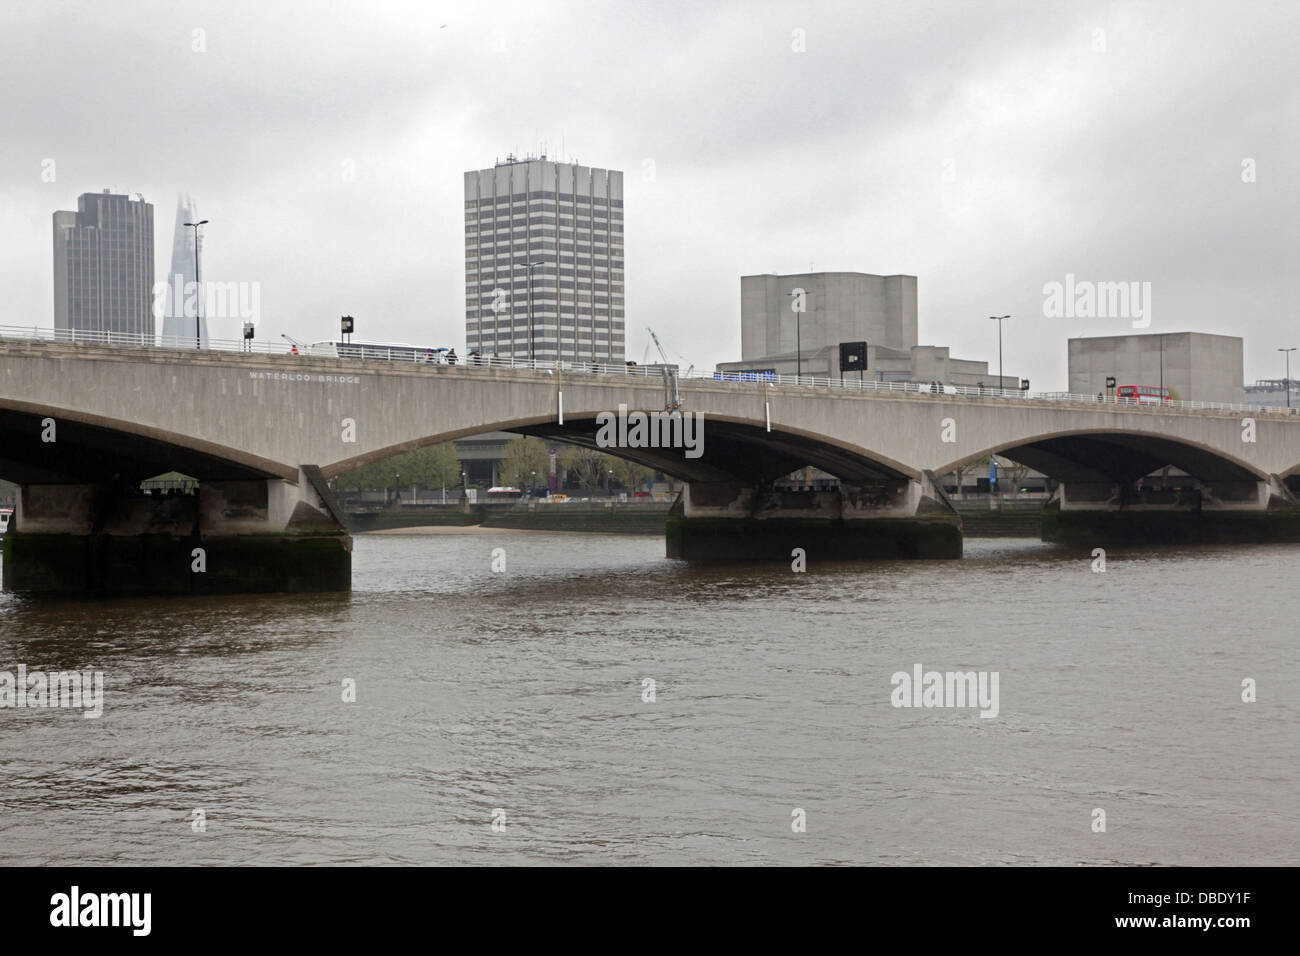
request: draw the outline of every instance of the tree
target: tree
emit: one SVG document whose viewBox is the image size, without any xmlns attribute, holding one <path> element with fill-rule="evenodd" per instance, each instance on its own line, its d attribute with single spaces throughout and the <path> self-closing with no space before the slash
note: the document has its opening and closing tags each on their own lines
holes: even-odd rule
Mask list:
<svg viewBox="0 0 1300 956">
<path fill-rule="evenodd" d="M 454 442 L 445 442 L 428 448 L 429 460 L 430 480 L 427 487 L 431 488 L 452 487 L 460 487 L 462 466 L 456 455 Z"/>
<path fill-rule="evenodd" d="M 1010 459 L 1002 458 L 999 464 L 1000 474 L 1005 473 L 1006 477 L 1005 489 L 1013 493 L 1018 492 L 1029 470 L 1028 466 Z"/>
<path fill-rule="evenodd" d="M 339 490 L 350 491 L 390 487 L 398 480 L 403 487 L 417 486 L 427 488 L 440 488 L 445 483 L 454 487 L 460 483 L 460 465 L 453 442 L 445 442 L 399 453 L 339 474 L 337 483 Z"/>
<path fill-rule="evenodd" d="M 558 450 L 557 461 L 564 469 L 575 476 L 582 488 L 590 494 L 594 492 L 601 486 L 605 471 L 609 466 L 605 464 L 609 456 L 586 446 L 576 445 L 567 445 Z"/>
<path fill-rule="evenodd" d="M 611 467 L 615 477 L 629 492 L 634 493 L 639 490 L 639 486 L 651 472 L 649 468 L 633 461 L 626 459 L 614 459 Z"/>
<path fill-rule="evenodd" d="M 500 465 L 499 472 L 503 481 L 520 488 L 530 488 L 534 486 L 534 472 L 538 481 L 542 481 L 548 472 L 549 464 L 549 456 L 545 443 L 539 439 L 521 435 L 505 445 L 505 455 Z"/>
<path fill-rule="evenodd" d="M 974 461 L 970 461 L 956 467 L 951 473 L 955 478 L 956 493 L 959 497 L 963 492 L 964 483 L 967 475 L 973 471 L 987 473 L 989 460 L 988 456 Z"/>
</svg>

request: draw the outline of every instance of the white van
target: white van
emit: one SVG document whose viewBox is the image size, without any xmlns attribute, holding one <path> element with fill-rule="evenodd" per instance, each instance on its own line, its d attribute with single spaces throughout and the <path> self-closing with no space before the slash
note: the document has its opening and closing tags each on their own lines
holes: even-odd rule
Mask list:
<svg viewBox="0 0 1300 956">
<path fill-rule="evenodd" d="M 339 354 L 337 348 L 333 342 L 317 342 L 311 344 L 308 350 L 308 354 L 312 356 L 339 358 Z"/>
</svg>

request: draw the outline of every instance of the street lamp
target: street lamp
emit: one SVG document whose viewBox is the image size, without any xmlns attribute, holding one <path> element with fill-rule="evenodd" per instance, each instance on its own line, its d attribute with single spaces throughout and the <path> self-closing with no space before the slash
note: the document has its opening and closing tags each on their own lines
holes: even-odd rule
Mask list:
<svg viewBox="0 0 1300 956">
<path fill-rule="evenodd" d="M 532 287 L 534 269 L 545 265 L 545 261 L 535 261 L 527 263 L 528 275 L 528 318 L 529 340 L 529 354 L 530 364 L 535 358 L 535 344 Z"/>
<path fill-rule="evenodd" d="M 801 315 L 806 309 L 800 307 L 804 305 L 804 299 L 811 297 L 814 293 L 808 292 L 798 289 L 785 294 L 792 299 L 792 310 L 796 316 L 796 359 L 797 363 L 796 384 L 801 373 Z"/>
<path fill-rule="evenodd" d="M 400 504 L 400 474 L 395 473 L 394 490 L 394 504 Z"/>
<path fill-rule="evenodd" d="M 990 320 L 998 321 L 999 364 L 999 380 L 998 385 L 999 395 L 1001 395 L 1004 386 L 1003 379 L 1003 370 L 1002 333 L 1002 320 L 1011 318 L 1009 314 L 1004 316 L 989 316 Z"/>
<path fill-rule="evenodd" d="M 1284 388 L 1286 392 L 1286 407 L 1291 408 L 1290 397 L 1289 366 L 1289 353 L 1296 350 L 1295 346 L 1290 348 L 1278 348 L 1277 350 L 1285 353 L 1286 361 L 1286 377 L 1284 381 Z"/>
<path fill-rule="evenodd" d="M 201 303 L 202 299 L 199 257 L 199 227 L 209 222 L 207 219 L 196 222 L 187 222 L 182 225 L 186 227 L 192 227 L 194 231 L 196 285 L 196 349 L 201 349 Z"/>
</svg>

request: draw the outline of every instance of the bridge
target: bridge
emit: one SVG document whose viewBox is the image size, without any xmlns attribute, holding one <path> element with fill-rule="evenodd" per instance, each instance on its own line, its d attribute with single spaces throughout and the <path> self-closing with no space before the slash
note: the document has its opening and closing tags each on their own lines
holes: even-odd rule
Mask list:
<svg viewBox="0 0 1300 956">
<path fill-rule="evenodd" d="M 499 429 L 596 447 L 603 412 L 664 410 L 666 387 L 660 371 L 584 365 L 456 365 L 56 340 L 0 332 L 0 476 L 20 484 L 14 519 L 4 542 L 4 586 L 11 590 L 212 591 L 347 589 L 350 581 L 350 537 L 327 483 L 332 475 L 404 450 Z M 1083 396 L 1049 396 L 826 380 L 720 381 L 709 375 L 675 383 L 683 413 L 703 415 L 702 443 L 695 453 L 680 447 L 600 447 L 604 451 L 664 471 L 687 483 L 667 522 L 668 554 L 688 559 L 784 558 L 800 546 L 812 560 L 869 557 L 960 557 L 961 523 L 935 478 L 996 452 L 1059 480 L 1046 535 L 1071 540 L 1300 540 L 1300 417 L 1285 410 L 1219 406 L 1139 406 Z M 198 479 L 197 496 L 142 496 L 139 482 L 170 470 Z M 773 483 L 809 464 L 841 479 L 834 491 L 781 491 Z"/>
</svg>

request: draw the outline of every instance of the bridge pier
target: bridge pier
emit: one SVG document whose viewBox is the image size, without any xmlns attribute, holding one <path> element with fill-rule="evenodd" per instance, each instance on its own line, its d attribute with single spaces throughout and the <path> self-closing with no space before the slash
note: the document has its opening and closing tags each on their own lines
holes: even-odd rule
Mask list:
<svg viewBox="0 0 1300 956">
<path fill-rule="evenodd" d="M 1300 501 L 1283 480 L 1273 475 L 1267 480 L 1204 482 L 1183 478 L 1181 488 L 1139 490 L 1134 483 L 1063 482 L 1043 510 L 1042 540 L 1090 546 L 1097 544 L 1159 544 L 1300 542 Z"/>
<path fill-rule="evenodd" d="M 13 518 L 3 543 L 3 589 L 14 592 L 129 594 L 164 593 L 195 594 L 274 592 L 345 591 L 350 588 L 351 544 L 342 513 L 316 467 L 303 466 L 297 482 L 268 479 L 200 483 L 197 495 L 158 497 L 129 494 L 104 484 L 21 484 Z"/>
<path fill-rule="evenodd" d="M 808 560 L 949 559 L 962 557 L 961 520 L 928 471 L 920 481 L 908 479 L 822 491 L 762 489 L 739 482 L 695 482 L 687 484 L 667 517 L 667 557 L 694 561 L 791 561 L 794 549 L 803 549 Z"/>
</svg>

